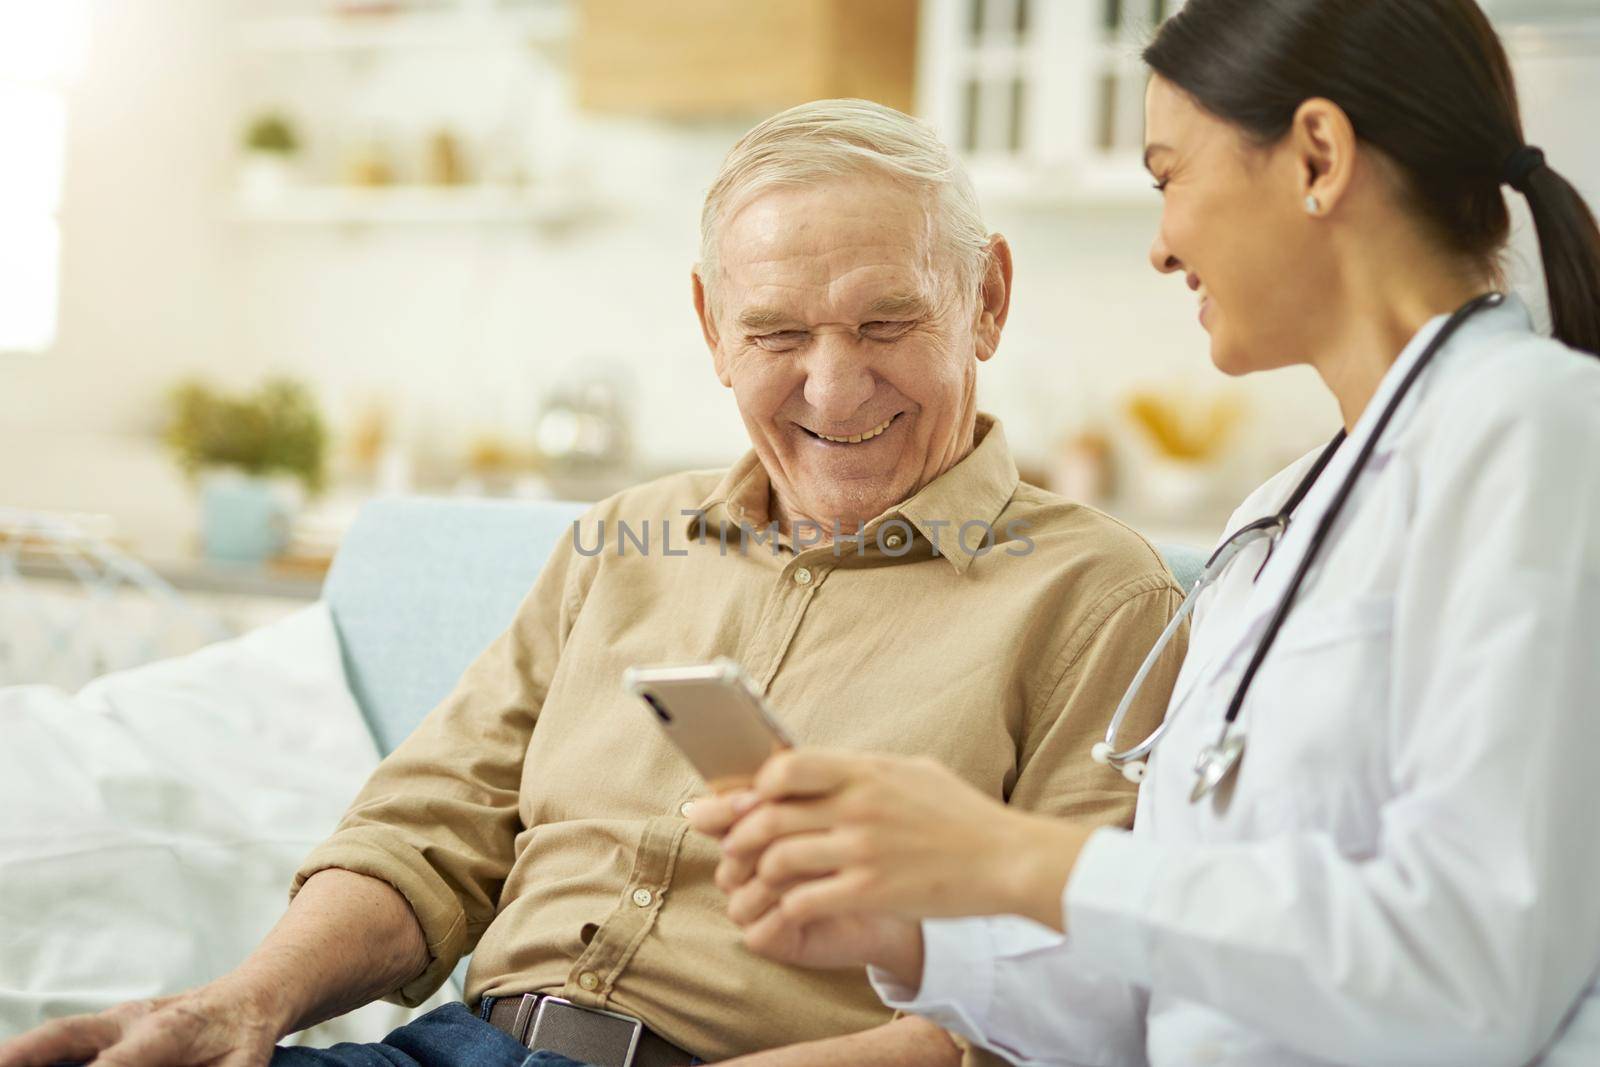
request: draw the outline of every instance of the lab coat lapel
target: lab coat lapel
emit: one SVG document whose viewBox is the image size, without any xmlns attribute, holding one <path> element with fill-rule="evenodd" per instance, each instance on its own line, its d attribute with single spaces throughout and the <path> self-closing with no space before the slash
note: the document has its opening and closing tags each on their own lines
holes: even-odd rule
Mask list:
<svg viewBox="0 0 1600 1067">
<path fill-rule="evenodd" d="M 1206 625 L 1221 627 L 1214 640 L 1202 640 L 1201 661 L 1181 673 L 1167 713 L 1174 714 L 1195 692 L 1208 692 L 1220 677 L 1233 677 L 1247 664 L 1333 500 L 1385 408 L 1390 404 L 1403 379 L 1450 316 L 1438 316 L 1426 325 L 1407 346 L 1386 375 L 1351 433 L 1301 503 L 1282 539 L 1236 611 L 1212 615 Z M 1382 468 L 1397 448 L 1421 403 L 1456 369 L 1453 358 L 1509 327 L 1527 323 L 1527 309 L 1513 296 L 1500 307 L 1479 312 L 1462 325 L 1421 376 L 1389 424 L 1368 463 L 1367 472 Z M 1218 585 L 1236 588 L 1239 582 L 1250 583 L 1258 565 L 1248 553 L 1235 561 Z M 1213 713 L 1220 718 L 1226 705 L 1219 699 Z M 1315 580 L 1315 570 L 1301 589 L 1301 597 Z"/>
</svg>

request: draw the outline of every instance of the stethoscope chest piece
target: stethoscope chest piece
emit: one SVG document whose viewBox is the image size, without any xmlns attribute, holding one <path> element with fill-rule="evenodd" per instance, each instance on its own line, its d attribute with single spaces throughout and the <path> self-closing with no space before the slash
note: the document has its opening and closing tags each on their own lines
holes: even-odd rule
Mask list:
<svg viewBox="0 0 1600 1067">
<path fill-rule="evenodd" d="M 1214 743 L 1204 746 L 1197 754 L 1194 767 L 1195 777 L 1189 800 L 1193 803 L 1212 793 L 1236 772 L 1245 750 L 1246 738 L 1243 732 L 1225 727 L 1222 736 Z"/>
</svg>

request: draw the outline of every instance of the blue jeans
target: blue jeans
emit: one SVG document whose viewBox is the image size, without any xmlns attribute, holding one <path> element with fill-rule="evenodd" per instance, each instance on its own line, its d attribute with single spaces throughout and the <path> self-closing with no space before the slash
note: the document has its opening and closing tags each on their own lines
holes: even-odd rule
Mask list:
<svg viewBox="0 0 1600 1067">
<path fill-rule="evenodd" d="M 271 1060 L 271 1067 L 585 1067 L 573 1061 L 549 1052 L 532 1053 L 504 1032 L 475 1015 L 460 1002 L 440 1006 L 389 1033 L 380 1043 L 342 1042 L 325 1049 L 277 1046 Z"/>
</svg>

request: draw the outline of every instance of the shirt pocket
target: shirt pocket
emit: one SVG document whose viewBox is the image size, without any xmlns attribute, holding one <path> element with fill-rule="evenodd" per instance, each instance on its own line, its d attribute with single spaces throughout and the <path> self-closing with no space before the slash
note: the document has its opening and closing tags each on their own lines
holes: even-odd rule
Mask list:
<svg viewBox="0 0 1600 1067">
<path fill-rule="evenodd" d="M 1382 799 L 1388 793 L 1387 724 L 1390 703 L 1394 601 L 1392 594 L 1367 594 L 1293 610 L 1256 677 L 1242 715 L 1248 738 L 1240 785 L 1280 812 L 1280 817 L 1296 831 L 1327 832 L 1346 852 L 1367 853 L 1376 845 Z"/>
</svg>

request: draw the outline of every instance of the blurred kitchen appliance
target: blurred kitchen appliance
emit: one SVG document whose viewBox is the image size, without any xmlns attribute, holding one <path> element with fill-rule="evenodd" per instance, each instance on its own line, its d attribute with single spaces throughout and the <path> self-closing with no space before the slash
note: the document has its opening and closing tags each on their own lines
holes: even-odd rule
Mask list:
<svg viewBox="0 0 1600 1067">
<path fill-rule="evenodd" d="M 535 424 L 535 439 L 546 478 L 555 479 L 607 478 L 625 470 L 631 455 L 629 406 L 618 383 L 620 371 L 591 368 L 553 389 L 545 398 Z"/>
</svg>

